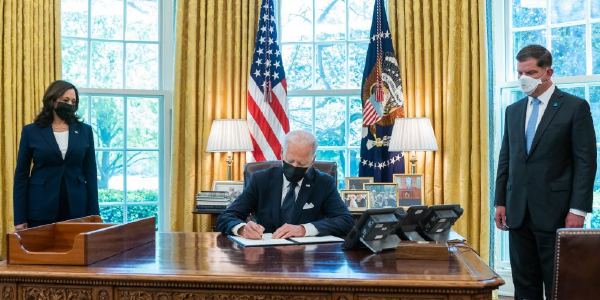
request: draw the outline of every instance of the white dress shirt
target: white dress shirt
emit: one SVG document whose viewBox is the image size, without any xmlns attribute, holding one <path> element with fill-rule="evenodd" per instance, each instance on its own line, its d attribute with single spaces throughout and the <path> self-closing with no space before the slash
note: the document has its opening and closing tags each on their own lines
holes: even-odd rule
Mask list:
<svg viewBox="0 0 600 300">
<path fill-rule="evenodd" d="M 540 100 L 538 117 L 536 121 L 536 127 L 535 125 L 536 130 L 542 118 L 550 100 L 550 99 L 556 88 L 556 87 L 553 83 L 550 88 L 536 98 Z M 525 132 L 526 132 L 529 121 L 532 111 L 532 101 L 533 97 L 529 96 L 528 99 L 528 104 L 526 113 Z M 587 215 L 587 212 L 577 209 L 571 208 L 570 211 L 572 213 L 584 217 Z"/>
</svg>

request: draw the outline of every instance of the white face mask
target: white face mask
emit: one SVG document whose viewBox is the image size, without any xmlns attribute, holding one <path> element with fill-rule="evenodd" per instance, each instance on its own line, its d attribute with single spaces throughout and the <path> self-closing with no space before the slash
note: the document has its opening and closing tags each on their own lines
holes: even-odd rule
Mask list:
<svg viewBox="0 0 600 300">
<path fill-rule="evenodd" d="M 530 95 L 535 91 L 538 85 L 542 83 L 542 82 L 541 78 L 545 75 L 543 75 L 539 78 L 536 79 L 526 75 L 523 75 L 518 79 L 519 83 L 519 87 L 522 92 L 529 96 Z M 544 70 L 544 74 L 548 71 L 546 70 L 548 69 Z"/>
</svg>

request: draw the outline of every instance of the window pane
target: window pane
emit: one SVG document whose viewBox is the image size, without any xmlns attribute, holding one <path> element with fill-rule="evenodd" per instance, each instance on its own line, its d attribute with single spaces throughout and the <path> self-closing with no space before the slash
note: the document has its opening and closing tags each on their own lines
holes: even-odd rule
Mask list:
<svg viewBox="0 0 600 300">
<path fill-rule="evenodd" d="M 123 223 L 123 206 L 100 206 L 100 213 L 101 217 L 105 223 Z"/>
<path fill-rule="evenodd" d="M 284 64 L 286 76 L 286 80 L 289 90 L 304 90 L 312 88 L 313 57 L 311 45 L 284 45 L 282 48 L 282 59 Z"/>
<path fill-rule="evenodd" d="M 600 74 L 600 23 L 590 25 L 592 26 L 591 40 L 592 52 L 592 73 L 595 74 Z"/>
<path fill-rule="evenodd" d="M 338 189 L 344 188 L 343 187 L 345 179 L 345 151 L 341 150 L 317 150 L 317 155 L 316 160 L 323 161 L 331 161 L 337 163 L 338 171 L 337 179 L 338 181 Z"/>
<path fill-rule="evenodd" d="M 546 0 L 513 0 L 512 7 L 512 19 L 513 27 L 517 28 L 522 27 L 526 27 L 542 25 L 546 23 Z"/>
<path fill-rule="evenodd" d="M 116 39 L 123 40 L 123 0 L 94 0 L 92 3 L 92 9 L 91 13 L 92 17 L 92 22 L 91 26 L 92 34 L 92 38 L 111 39 Z"/>
<path fill-rule="evenodd" d="M 158 165 L 158 151 L 137 151 L 133 152 L 127 152 L 127 202 L 158 202 L 158 197 L 159 174 Z"/>
<path fill-rule="evenodd" d="M 336 44 L 332 45 L 316 45 L 317 48 L 315 57 L 316 61 L 316 83 L 315 87 L 318 89 L 338 89 L 346 87 L 346 48 L 344 44 Z"/>
<path fill-rule="evenodd" d="M 600 86 L 596 85 L 597 86 L 590 86 L 590 98 L 589 100 L 590 104 L 590 108 L 592 112 L 592 118 L 594 121 L 594 131 L 596 131 L 596 143 L 600 143 Z M 596 178 L 600 178 L 597 172 L 596 174 Z M 600 156 L 597 158 L 600 159 Z M 597 169 L 600 170 L 600 168 Z"/>
<path fill-rule="evenodd" d="M 313 119 L 312 106 L 312 97 L 289 97 L 288 100 L 289 115 L 290 129 L 293 130 L 303 129 L 312 132 L 312 123 Z"/>
<path fill-rule="evenodd" d="M 349 55 L 348 59 L 349 71 L 349 81 L 348 88 L 354 89 L 354 88 L 358 89 L 361 87 L 366 57 L 366 53 L 368 48 L 368 43 L 350 43 L 349 46 Z"/>
<path fill-rule="evenodd" d="M 282 1 L 278 2 L 281 8 L 281 21 L 282 27 L 280 40 L 284 42 L 297 41 L 313 41 L 313 28 L 312 23 L 313 17 L 312 0 L 294 0 L 292 1 Z"/>
<path fill-rule="evenodd" d="M 571 26 L 552 29 L 552 46 L 553 66 L 556 76 L 563 76 L 586 75 L 586 64 L 581 62 L 586 62 L 585 24 L 578 26 Z"/>
<path fill-rule="evenodd" d="M 124 197 L 123 192 L 123 171 L 122 167 L 123 159 L 123 151 L 97 151 L 96 155 L 98 178 L 99 203 L 112 202 L 123 202 Z"/>
<path fill-rule="evenodd" d="M 551 21 L 553 24 L 566 22 L 575 21 L 585 20 L 586 16 L 585 15 L 586 11 L 585 6 L 585 1 L 569 1 L 556 0 L 549 2 L 551 3 L 552 15 Z"/>
<path fill-rule="evenodd" d="M 572 94 L 583 99 L 585 99 L 585 87 L 581 86 L 582 87 L 572 86 L 561 86 L 560 89 L 565 92 Z"/>
<path fill-rule="evenodd" d="M 85 41 L 63 38 L 61 45 L 62 53 L 62 77 L 63 79 L 72 83 L 79 88 L 87 87 L 87 42 Z"/>
<path fill-rule="evenodd" d="M 591 17 L 594 18 L 600 18 L 600 0 L 591 0 Z"/>
<path fill-rule="evenodd" d="M 349 15 L 348 17 L 350 21 L 349 24 L 349 40 L 369 39 L 370 30 L 374 5 L 372 1 L 356 0 L 349 0 Z"/>
<path fill-rule="evenodd" d="M 158 90 L 158 69 L 159 61 L 158 59 L 159 53 L 157 44 L 127 43 L 126 48 L 127 57 L 126 64 L 127 71 L 126 78 L 126 88 L 133 89 Z"/>
<path fill-rule="evenodd" d="M 349 143 L 350 146 L 360 146 L 361 142 L 362 134 L 362 100 L 358 97 L 349 97 L 350 105 L 350 114 L 349 118 L 350 122 Z"/>
<path fill-rule="evenodd" d="M 315 2 L 315 13 L 316 23 L 315 27 L 316 33 L 316 41 L 323 41 L 346 40 L 346 1 L 330 0 L 320 0 Z"/>
<path fill-rule="evenodd" d="M 88 114 L 89 110 L 89 97 L 84 95 L 79 95 L 79 106 L 77 111 L 77 115 L 81 118 L 82 123 L 88 123 L 89 125 L 89 118 Z"/>
<path fill-rule="evenodd" d="M 352 177 L 357 177 L 358 175 L 360 160 L 360 149 L 351 149 L 350 152 L 350 171 L 349 176 Z"/>
<path fill-rule="evenodd" d="M 158 28 L 159 24 L 158 19 L 159 19 L 158 8 L 158 0 L 127 0 L 126 11 L 126 18 L 127 22 L 126 27 L 126 39 L 129 40 L 158 41 Z"/>
<path fill-rule="evenodd" d="M 88 37 L 88 1 L 74 0 L 61 0 L 61 36 L 84 37 Z"/>
<path fill-rule="evenodd" d="M 143 98 L 129 97 L 127 100 L 127 148 L 158 148 L 159 114 L 159 98 Z"/>
<path fill-rule="evenodd" d="M 594 209 L 591 218 L 591 228 L 600 228 L 600 209 Z"/>
<path fill-rule="evenodd" d="M 514 61 L 516 61 L 516 56 L 519 51 L 524 47 L 531 44 L 538 44 L 546 47 L 546 30 L 533 30 L 529 31 L 525 31 L 515 32 L 513 40 L 514 44 L 513 56 L 510 58 Z"/>
<path fill-rule="evenodd" d="M 127 222 L 129 222 L 144 218 L 151 217 L 156 217 L 155 231 L 157 229 L 158 215 L 158 205 L 132 205 L 128 206 L 127 215 Z"/>
<path fill-rule="evenodd" d="M 123 130 L 124 126 L 123 107 L 123 97 L 100 97 L 94 96 L 92 99 L 91 115 L 92 127 L 93 128 L 96 141 L 96 147 L 107 148 L 123 148 Z"/>
<path fill-rule="evenodd" d="M 112 88 L 116 89 L 123 88 L 123 43 L 109 42 L 92 42 L 91 55 L 91 82 L 90 84 L 92 88 Z"/>
<path fill-rule="evenodd" d="M 315 97 L 315 126 L 316 136 L 319 146 L 346 146 L 345 133 L 346 106 L 345 97 Z"/>
</svg>

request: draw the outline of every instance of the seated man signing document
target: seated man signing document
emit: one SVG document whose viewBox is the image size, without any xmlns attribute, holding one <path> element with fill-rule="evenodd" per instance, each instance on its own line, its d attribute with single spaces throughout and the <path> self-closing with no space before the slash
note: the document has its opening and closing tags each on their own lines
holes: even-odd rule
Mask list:
<svg viewBox="0 0 600 300">
<path fill-rule="evenodd" d="M 288 132 L 284 140 L 282 165 L 253 173 L 247 186 L 242 193 L 218 218 L 217 225 L 219 230 L 224 234 L 241 236 L 250 239 L 261 239 L 264 233 L 273 233 L 272 238 L 281 238 L 332 235 L 345 235 L 353 228 L 354 220 L 338 193 L 337 184 L 333 177 L 312 167 L 316 157 L 317 141 L 310 132 L 299 130 Z M 250 213 L 254 213 L 255 221 L 245 222 Z"/>
</svg>

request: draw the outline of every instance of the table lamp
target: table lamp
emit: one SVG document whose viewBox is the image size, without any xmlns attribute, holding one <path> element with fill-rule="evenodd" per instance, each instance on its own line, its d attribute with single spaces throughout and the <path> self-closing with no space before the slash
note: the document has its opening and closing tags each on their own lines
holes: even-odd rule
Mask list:
<svg viewBox="0 0 600 300">
<path fill-rule="evenodd" d="M 392 152 L 402 151 L 437 151 L 438 147 L 431 123 L 429 118 L 397 118 L 395 121 L 388 150 Z M 416 174 L 416 164 L 417 160 L 414 152 L 410 160 L 411 164 L 411 173 Z"/>
<path fill-rule="evenodd" d="M 213 121 L 205 152 L 227 152 L 227 156 L 226 160 L 227 164 L 227 180 L 231 180 L 232 152 L 237 152 L 252 151 L 253 147 L 246 121 L 242 119 L 219 119 Z"/>
</svg>

